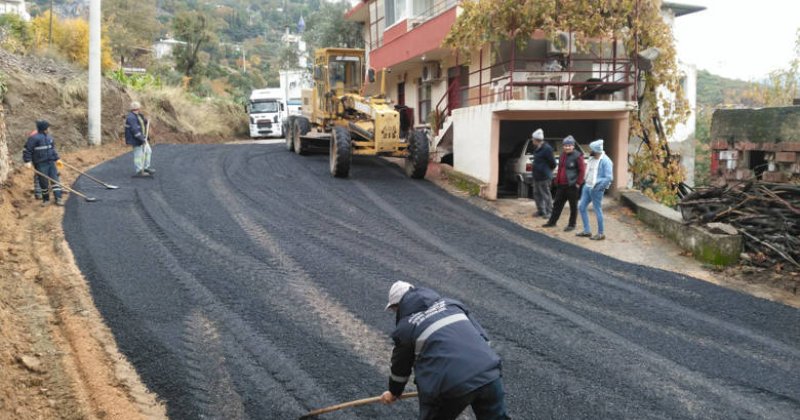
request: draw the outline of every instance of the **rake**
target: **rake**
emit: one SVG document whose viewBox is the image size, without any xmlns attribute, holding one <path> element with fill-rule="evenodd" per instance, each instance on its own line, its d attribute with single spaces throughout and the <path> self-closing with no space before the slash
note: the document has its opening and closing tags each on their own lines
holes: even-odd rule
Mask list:
<svg viewBox="0 0 800 420">
<path fill-rule="evenodd" d="M 381 396 L 366 398 L 343 403 L 334 405 L 312 411 L 300 417 L 299 420 L 309 419 L 318 415 L 347 408 L 365 405 L 381 401 Z M 418 392 L 411 392 L 400 395 L 397 399 L 403 399 L 414 398 L 418 396 Z"/>
<path fill-rule="evenodd" d="M 67 186 L 62 183 L 51 178 L 45 174 L 39 171 L 34 168 L 31 169 L 38 175 L 44 177 L 53 183 L 53 184 L 58 185 L 63 189 L 67 190 L 69 192 L 77 195 L 83 198 L 88 202 L 93 202 L 97 201 L 97 198 L 87 196 L 84 194 Z"/>
<path fill-rule="evenodd" d="M 117 189 L 120 187 L 110 184 L 106 183 L 90 175 L 67 163 L 62 160 L 62 163 L 67 167 L 75 171 L 93 181 L 103 186 L 107 189 Z"/>
</svg>

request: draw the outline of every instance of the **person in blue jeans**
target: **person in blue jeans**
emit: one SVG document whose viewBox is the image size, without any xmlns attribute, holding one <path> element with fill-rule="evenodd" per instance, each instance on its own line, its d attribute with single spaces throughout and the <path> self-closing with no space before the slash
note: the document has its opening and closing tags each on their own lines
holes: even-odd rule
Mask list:
<svg viewBox="0 0 800 420">
<path fill-rule="evenodd" d="M 390 287 L 387 309 L 396 313 L 396 326 L 392 336 L 394 347 L 391 360 L 389 387 L 381 396 L 383 404 L 391 404 L 401 396 L 413 370 L 419 395 L 419 420 L 454 420 L 468 407 L 472 408 L 477 420 L 506 420 L 510 418 L 506 412 L 500 358 L 490 346 L 487 334 L 462 303 L 456 300 L 442 297 L 433 290 L 414 286 L 407 282 L 397 281 Z"/>
<path fill-rule="evenodd" d="M 605 240 L 602 207 L 602 200 L 605 192 L 610 186 L 613 180 L 613 163 L 609 157 L 604 153 L 603 146 L 604 142 L 602 138 L 590 143 L 591 154 L 587 164 L 584 186 L 582 190 L 578 208 L 583 224 L 583 231 L 576 234 L 576 236 L 583 237 L 588 237 L 593 240 Z M 591 201 L 597 220 L 597 227 L 598 231 L 596 235 L 592 236 L 588 217 L 587 208 Z"/>
</svg>

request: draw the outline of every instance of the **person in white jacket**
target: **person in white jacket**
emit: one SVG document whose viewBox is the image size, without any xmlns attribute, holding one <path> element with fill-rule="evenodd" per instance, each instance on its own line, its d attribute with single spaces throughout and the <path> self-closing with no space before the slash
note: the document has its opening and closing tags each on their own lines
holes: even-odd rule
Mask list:
<svg viewBox="0 0 800 420">
<path fill-rule="evenodd" d="M 587 163 L 587 166 L 584 185 L 581 193 L 581 197 L 578 205 L 578 209 L 582 220 L 583 230 L 575 235 L 581 237 L 588 237 L 593 240 L 605 240 L 602 207 L 602 200 L 605 192 L 610 186 L 613 180 L 613 163 L 609 157 L 604 153 L 603 146 L 604 142 L 602 138 L 590 143 L 591 155 Z M 591 201 L 597 220 L 597 234 L 592 236 L 587 209 Z"/>
</svg>

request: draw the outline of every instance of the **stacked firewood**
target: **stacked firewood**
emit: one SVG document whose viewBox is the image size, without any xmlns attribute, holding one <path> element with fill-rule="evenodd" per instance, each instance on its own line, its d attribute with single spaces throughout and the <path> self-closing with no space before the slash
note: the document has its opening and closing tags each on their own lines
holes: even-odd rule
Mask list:
<svg viewBox="0 0 800 420">
<path fill-rule="evenodd" d="M 695 190 L 683 198 L 678 206 L 686 223 L 707 224 L 713 222 L 720 222 L 734 227 L 743 237 L 747 260 L 756 265 L 769 268 L 779 263 L 785 270 L 800 271 L 800 185 L 767 183 L 758 181 L 751 181 L 740 184 Z"/>
</svg>

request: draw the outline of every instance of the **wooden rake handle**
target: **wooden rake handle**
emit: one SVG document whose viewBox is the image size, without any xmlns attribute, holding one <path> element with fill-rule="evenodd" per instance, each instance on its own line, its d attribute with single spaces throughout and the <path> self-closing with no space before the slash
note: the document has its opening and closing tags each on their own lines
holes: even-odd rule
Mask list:
<svg viewBox="0 0 800 420">
<path fill-rule="evenodd" d="M 356 400 L 331 406 L 312 411 L 300 417 L 299 420 L 309 419 L 318 415 L 335 411 L 346 408 L 355 407 L 374 403 L 381 401 L 381 396 L 367 398 Z M 418 397 L 418 392 L 409 392 L 401 395 L 398 399 L 406 399 Z"/>
<path fill-rule="evenodd" d="M 47 179 L 54 184 L 58 185 L 63 189 L 71 193 L 73 193 L 83 198 L 88 202 L 93 202 L 97 200 L 96 198 L 87 196 L 84 194 L 71 188 L 39 171 L 35 168 L 31 168 L 35 174 L 42 176 Z"/>
</svg>

